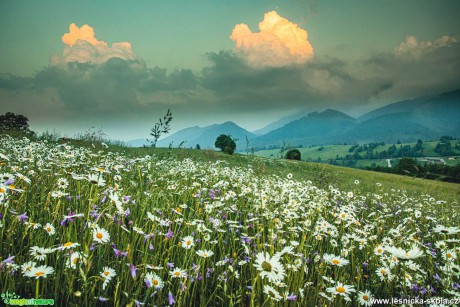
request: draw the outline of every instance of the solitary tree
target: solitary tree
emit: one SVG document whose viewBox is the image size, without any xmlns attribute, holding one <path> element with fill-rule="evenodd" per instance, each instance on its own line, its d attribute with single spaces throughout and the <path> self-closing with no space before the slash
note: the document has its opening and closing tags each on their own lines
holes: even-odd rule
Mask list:
<svg viewBox="0 0 460 307">
<path fill-rule="evenodd" d="M 224 152 L 231 155 L 233 154 L 236 148 L 236 144 L 234 140 L 232 139 L 230 135 L 220 134 L 222 135 L 218 136 L 215 142 L 215 147 L 220 149 Z"/>
<path fill-rule="evenodd" d="M 286 154 L 285 159 L 294 160 L 301 160 L 301 154 L 299 150 L 297 149 L 290 149 Z"/>
<path fill-rule="evenodd" d="M 26 133 L 31 131 L 29 129 L 28 118 L 22 115 L 17 115 L 11 112 L 7 112 L 7 113 L 0 115 L 0 131 L 2 132 L 17 131 Z"/>
</svg>

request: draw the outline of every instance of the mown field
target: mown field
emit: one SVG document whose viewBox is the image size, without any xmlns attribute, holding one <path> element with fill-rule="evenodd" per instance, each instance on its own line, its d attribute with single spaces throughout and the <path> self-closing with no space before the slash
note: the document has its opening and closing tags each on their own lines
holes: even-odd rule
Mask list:
<svg viewBox="0 0 460 307">
<path fill-rule="evenodd" d="M 2 137 L 0 144 L 0 282 L 2 293 L 12 293 L 22 298 L 54 298 L 56 306 L 150 306 L 154 305 L 203 306 L 370 306 L 373 298 L 409 297 L 454 299 L 459 297 L 460 282 L 459 213 L 460 190 L 459 185 L 312 163 L 296 162 L 241 155 L 230 156 L 207 150 L 128 148 L 113 148 L 99 145 L 80 147 L 76 144 L 57 144 Z"/>
</svg>

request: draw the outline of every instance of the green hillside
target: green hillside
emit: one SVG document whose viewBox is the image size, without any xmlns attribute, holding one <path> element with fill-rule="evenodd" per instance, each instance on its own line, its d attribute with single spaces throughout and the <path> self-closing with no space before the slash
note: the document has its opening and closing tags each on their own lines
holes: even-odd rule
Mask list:
<svg viewBox="0 0 460 307">
<path fill-rule="evenodd" d="M 436 198 L 460 202 L 460 186 L 456 184 L 390 174 L 369 171 L 312 162 L 282 160 L 282 159 L 267 159 L 267 156 L 258 155 L 244 154 L 235 154 L 231 156 L 217 151 L 189 149 L 173 149 L 159 148 L 155 149 L 145 148 L 120 148 L 119 150 L 125 154 L 135 156 L 143 156 L 147 154 L 154 154 L 161 158 L 191 159 L 194 161 L 205 162 L 221 160 L 234 167 L 250 167 L 260 175 L 277 175 L 283 177 L 293 173 L 293 178 L 300 180 L 310 180 L 316 185 L 325 188 L 330 185 L 335 186 L 342 190 L 356 189 L 355 180 L 360 181 L 360 186 L 363 190 L 375 192 L 394 189 L 406 190 L 411 195 L 429 194 Z M 324 158 L 347 153 L 351 145 L 330 145 L 323 148 Z M 300 148 L 303 158 L 305 153 L 310 153 L 313 158 L 319 147 Z M 280 150 L 267 150 L 263 153 L 273 154 L 275 158 Z M 385 166 L 385 161 L 380 165 Z M 385 144 L 382 148 L 389 146 Z"/>
<path fill-rule="evenodd" d="M 326 145 L 322 146 L 319 145 L 306 148 L 298 148 L 302 156 L 302 160 L 308 161 L 309 160 L 316 160 L 321 157 L 321 161 L 326 161 L 329 159 L 335 159 L 338 154 L 339 157 L 343 157 L 350 153 L 349 150 L 353 145 Z M 440 157 L 441 155 L 435 151 L 436 146 L 439 141 L 435 141 L 431 142 L 423 142 L 423 156 L 432 157 Z M 272 149 L 268 150 L 255 151 L 255 155 L 263 157 L 276 158 L 281 157 L 280 149 Z M 380 152 L 384 150 L 388 150 L 393 144 L 385 144 L 384 146 L 380 145 L 375 148 L 374 151 Z M 416 143 L 405 143 L 403 144 L 397 144 L 396 147 L 397 148 L 408 145 L 414 147 Z M 455 154 L 456 155 L 460 155 L 460 150 L 453 149 Z M 452 164 L 452 161 L 448 162 Z"/>
</svg>

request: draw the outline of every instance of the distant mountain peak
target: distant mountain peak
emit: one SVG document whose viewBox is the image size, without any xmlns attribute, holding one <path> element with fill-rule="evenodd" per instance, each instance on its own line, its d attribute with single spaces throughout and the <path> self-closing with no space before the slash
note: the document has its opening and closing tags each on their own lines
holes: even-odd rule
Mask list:
<svg viewBox="0 0 460 307">
<path fill-rule="evenodd" d="M 327 109 L 321 112 L 313 112 L 308 114 L 308 117 L 327 118 L 339 118 L 351 120 L 355 120 L 356 119 L 342 112 L 332 109 Z"/>
</svg>

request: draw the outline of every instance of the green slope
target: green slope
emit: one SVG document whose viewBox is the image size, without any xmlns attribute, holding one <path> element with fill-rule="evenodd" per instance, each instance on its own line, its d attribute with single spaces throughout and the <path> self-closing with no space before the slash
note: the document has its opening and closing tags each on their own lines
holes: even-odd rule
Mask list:
<svg viewBox="0 0 460 307">
<path fill-rule="evenodd" d="M 460 185 L 457 184 L 383 173 L 302 161 L 292 161 L 281 159 L 274 159 L 258 156 L 241 154 L 229 155 L 210 150 L 180 149 L 170 149 L 160 148 L 156 149 L 142 148 L 121 148 L 120 150 L 132 156 L 157 155 L 161 157 L 174 157 L 178 159 L 190 159 L 198 161 L 212 161 L 221 160 L 226 162 L 228 166 L 235 166 L 250 167 L 255 170 L 258 175 L 273 174 L 284 176 L 291 174 L 297 179 L 310 180 L 319 187 L 326 188 L 330 185 L 345 190 L 356 190 L 355 180 L 358 180 L 360 190 L 376 193 L 389 193 L 393 190 L 405 190 L 409 196 L 424 194 L 451 202 L 460 203 Z M 325 156 L 330 156 L 340 151 L 347 152 L 350 145 L 334 145 L 324 149 Z M 318 147 L 300 149 L 305 152 L 318 152 Z M 273 152 L 276 156 L 277 150 L 263 152 Z"/>
</svg>

